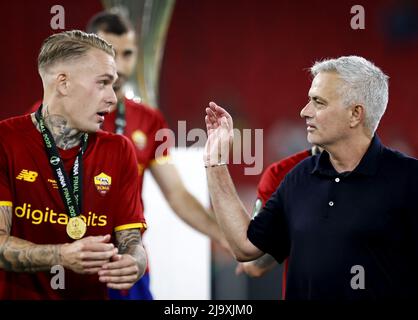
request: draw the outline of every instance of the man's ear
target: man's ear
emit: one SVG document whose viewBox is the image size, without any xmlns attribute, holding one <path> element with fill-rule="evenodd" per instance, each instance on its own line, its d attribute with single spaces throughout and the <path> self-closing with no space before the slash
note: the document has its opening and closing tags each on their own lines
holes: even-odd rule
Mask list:
<svg viewBox="0 0 418 320">
<path fill-rule="evenodd" d="M 353 128 L 357 126 L 361 123 L 364 122 L 365 116 L 365 111 L 363 106 L 361 105 L 356 105 L 351 108 L 350 121 L 350 127 Z"/>
<path fill-rule="evenodd" d="M 68 75 L 65 73 L 58 73 L 56 77 L 56 87 L 59 94 L 64 96 L 68 95 L 69 87 L 68 79 Z"/>
</svg>

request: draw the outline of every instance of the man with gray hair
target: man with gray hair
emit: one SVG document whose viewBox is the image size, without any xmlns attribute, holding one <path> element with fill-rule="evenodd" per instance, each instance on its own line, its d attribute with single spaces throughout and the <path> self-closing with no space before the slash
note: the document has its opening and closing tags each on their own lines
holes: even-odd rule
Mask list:
<svg viewBox="0 0 418 320">
<path fill-rule="evenodd" d="M 141 231 L 146 227 L 140 202 L 138 174 L 133 146 L 127 139 L 119 135 L 99 131 L 105 116 L 116 102 L 116 97 L 112 87 L 117 77 L 113 47 L 96 35 L 74 30 L 52 35 L 44 41 L 38 59 L 38 68 L 44 88 L 43 100 L 37 111 L 31 114 L 0 121 L 0 278 L 0 299 L 23 299 L 28 300 L 51 299 L 107 299 L 107 288 L 128 289 L 143 275 L 147 262 L 141 239 Z"/>
<path fill-rule="evenodd" d="M 218 159 L 224 159 L 233 137 L 233 121 L 227 111 L 211 102 L 206 110 L 205 119 L 208 135 L 204 159 L 208 177 L 209 189 L 216 216 L 238 261 L 248 261 L 256 259 L 265 253 L 272 255 L 279 263 L 289 257 L 286 299 L 367 299 L 418 298 L 418 276 L 416 272 L 418 257 L 418 205 L 415 199 L 418 194 L 418 161 L 384 146 L 375 133 L 388 101 L 388 78 L 377 66 L 361 57 L 349 56 L 318 62 L 310 70 L 314 77 L 308 95 L 310 100 L 301 111 L 301 117 L 306 120 L 308 141 L 323 148 L 324 152 L 304 160 L 289 173 L 256 217 L 252 221 L 237 195 L 226 166 Z"/>
</svg>

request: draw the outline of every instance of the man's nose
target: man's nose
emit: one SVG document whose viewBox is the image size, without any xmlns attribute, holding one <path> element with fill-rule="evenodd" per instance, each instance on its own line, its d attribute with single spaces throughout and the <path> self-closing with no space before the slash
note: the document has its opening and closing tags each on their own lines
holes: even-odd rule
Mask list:
<svg viewBox="0 0 418 320">
<path fill-rule="evenodd" d="M 116 105 L 117 101 L 117 98 L 114 90 L 112 86 L 110 86 L 110 87 L 107 99 L 106 100 L 107 103 L 112 105 Z"/>
<path fill-rule="evenodd" d="M 310 100 L 302 109 L 300 113 L 300 116 L 303 118 L 312 117 L 311 106 L 312 104 Z"/>
</svg>

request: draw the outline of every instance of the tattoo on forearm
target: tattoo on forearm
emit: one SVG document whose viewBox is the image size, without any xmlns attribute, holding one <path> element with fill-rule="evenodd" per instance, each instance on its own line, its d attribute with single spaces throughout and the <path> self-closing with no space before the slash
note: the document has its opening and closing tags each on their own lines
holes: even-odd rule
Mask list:
<svg viewBox="0 0 418 320">
<path fill-rule="evenodd" d="M 145 254 L 142 245 L 141 235 L 139 229 L 127 229 L 129 230 L 124 230 L 116 232 L 116 246 L 117 244 L 119 254 L 128 254 L 132 256 L 137 262 L 140 267 L 146 265 L 146 257 L 143 255 Z"/>
<path fill-rule="evenodd" d="M 0 209 L 0 269 L 17 272 L 32 272 L 45 271 L 49 270 L 51 266 L 59 263 L 59 247 L 55 245 L 37 245 L 22 239 L 10 236 L 12 217 L 12 207 L 6 207 L 2 206 Z"/>
<path fill-rule="evenodd" d="M 146 268 L 147 260 L 145 252 L 142 245 L 141 235 L 139 229 L 131 229 L 127 230 L 117 231 L 115 235 L 116 237 L 116 244 L 120 255 L 121 254 L 127 254 L 131 256 L 135 259 L 138 269 L 139 273 L 138 278 L 143 274 Z"/>
<path fill-rule="evenodd" d="M 138 229 L 127 229 L 129 230 L 124 230 L 116 232 L 116 241 L 119 253 L 120 254 L 130 254 L 134 256 L 135 258 L 135 255 L 138 249 L 139 248 L 137 247 L 142 245 L 141 237 L 140 233 Z"/>
<path fill-rule="evenodd" d="M 12 207 L 6 206 L 0 206 L 0 235 L 6 235 L 10 234 L 11 227 L 12 221 Z"/>
<path fill-rule="evenodd" d="M 270 255 L 268 254 L 264 254 L 263 256 L 255 260 L 254 263 L 257 267 L 264 268 L 266 268 L 272 266 L 273 263 L 275 263 L 275 259 Z"/>
<path fill-rule="evenodd" d="M 0 268 L 7 270 L 5 271 L 24 272 L 34 272 L 50 270 L 51 267 L 59 263 L 59 250 L 57 245 L 36 245 L 30 242 L 20 239 L 14 237 L 8 236 L 4 244 L 0 245 Z"/>
</svg>

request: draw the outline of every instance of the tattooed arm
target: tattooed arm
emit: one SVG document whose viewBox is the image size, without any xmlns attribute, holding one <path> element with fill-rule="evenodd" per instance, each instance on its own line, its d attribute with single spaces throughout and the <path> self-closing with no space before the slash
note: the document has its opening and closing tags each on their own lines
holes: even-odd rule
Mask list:
<svg viewBox="0 0 418 320">
<path fill-rule="evenodd" d="M 55 244 L 39 245 L 16 237 L 10 236 L 10 232 L 12 223 L 12 206 L 0 206 L 0 269 L 16 272 L 28 272 L 49 271 L 52 266 L 60 264 L 78 273 L 97 273 L 103 265 L 109 261 L 110 257 L 114 255 L 117 251 L 111 243 L 107 243 L 110 239 L 110 235 L 94 237 L 87 237 L 69 244 Z"/>
<path fill-rule="evenodd" d="M 119 253 L 111 258 L 111 262 L 105 264 L 99 272 L 99 280 L 106 283 L 109 288 L 122 290 L 131 288 L 136 281 L 144 274 L 146 268 L 147 262 L 146 254 L 142 244 L 141 235 L 139 229 L 127 229 L 127 230 L 116 231 L 116 243 Z"/>
<path fill-rule="evenodd" d="M 24 272 L 34 272 L 48 270 L 54 265 L 59 264 L 59 245 L 36 245 L 33 243 L 16 237 L 10 236 L 10 232 L 12 223 L 12 206 L 0 206 L 0 269 L 3 269 L 7 271 Z"/>
</svg>

